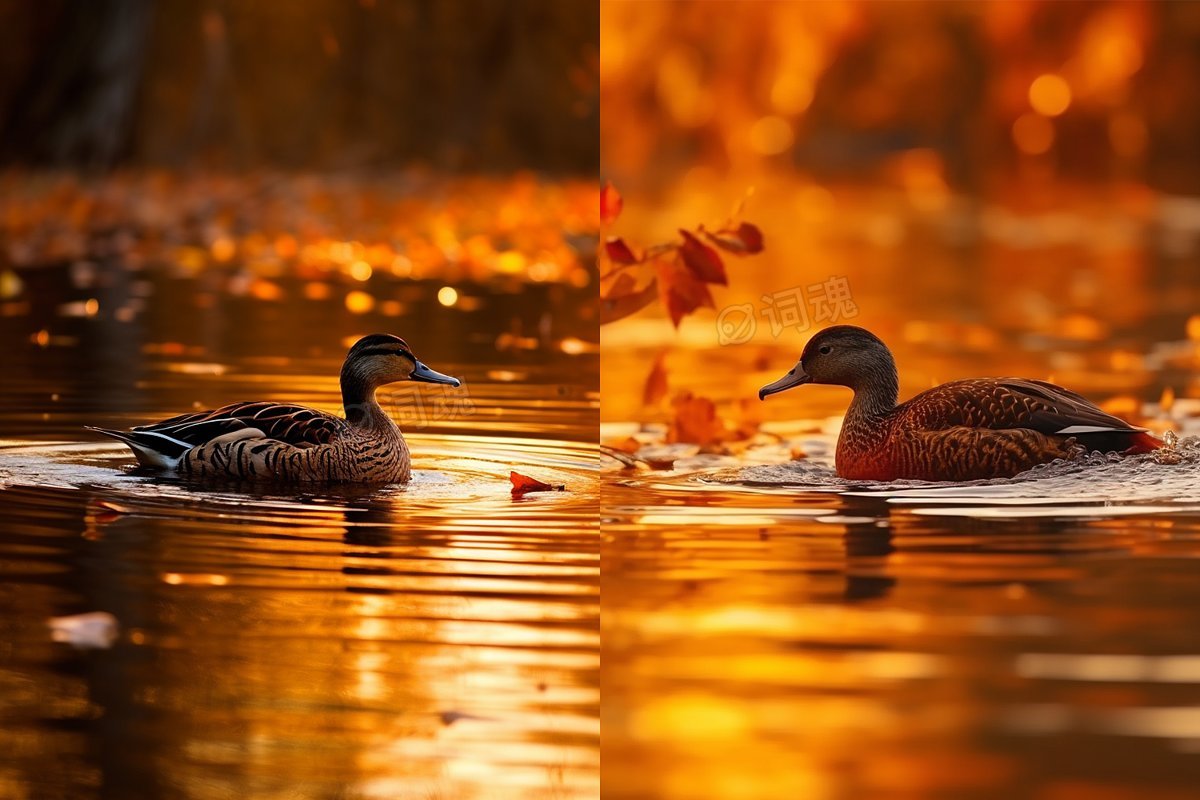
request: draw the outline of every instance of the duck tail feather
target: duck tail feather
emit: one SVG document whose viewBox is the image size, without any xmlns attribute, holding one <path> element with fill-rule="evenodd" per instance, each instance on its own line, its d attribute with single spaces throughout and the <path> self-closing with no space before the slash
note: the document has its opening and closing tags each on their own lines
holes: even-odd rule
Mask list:
<svg viewBox="0 0 1200 800">
<path fill-rule="evenodd" d="M 1152 452 L 1163 447 L 1163 442 L 1158 439 L 1148 432 L 1142 431 L 1133 435 L 1130 439 L 1130 446 L 1125 452 L 1131 454 L 1136 454 Z"/>
<path fill-rule="evenodd" d="M 88 429 L 118 440 L 130 448 L 141 466 L 164 470 L 174 470 L 185 452 L 192 449 L 192 445 L 162 434 L 148 431 L 122 431 L 89 426 L 84 426 Z"/>
</svg>

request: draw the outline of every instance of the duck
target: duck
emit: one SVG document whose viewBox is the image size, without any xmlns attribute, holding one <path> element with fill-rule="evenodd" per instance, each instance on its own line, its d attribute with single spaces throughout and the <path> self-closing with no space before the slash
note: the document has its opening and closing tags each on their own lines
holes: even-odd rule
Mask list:
<svg viewBox="0 0 1200 800">
<path fill-rule="evenodd" d="M 855 393 L 843 421 L 836 448 L 835 471 L 842 479 L 872 481 L 917 480 L 928 481 L 962 481 L 1012 477 L 1035 466 L 1059 459 L 1072 459 L 1087 451 L 1146 453 L 1163 445 L 1145 430 L 1104 412 L 1079 394 L 1049 382 L 1019 378 L 982 378 L 946 382 L 898 404 L 899 379 L 893 354 L 881 339 L 862 327 L 838 324 L 818 332 L 806 345 L 797 364 L 782 377 L 758 390 L 759 400 L 807 383 L 848 387 Z"/>
<path fill-rule="evenodd" d="M 236 402 L 217 409 L 186 414 L 128 430 L 115 430 L 88 426 L 91 430 L 122 442 L 131 449 L 140 466 L 185 478 L 280 483 L 359 483 L 375 485 L 405 483 L 411 479 L 411 455 L 402 433 L 379 403 L 375 392 L 382 386 L 402 380 L 461 387 L 460 379 L 434 371 L 419 360 L 403 338 L 390 334 L 370 334 L 359 339 L 348 351 L 339 376 L 345 417 L 298 405 L 261 401 Z"/>
</svg>

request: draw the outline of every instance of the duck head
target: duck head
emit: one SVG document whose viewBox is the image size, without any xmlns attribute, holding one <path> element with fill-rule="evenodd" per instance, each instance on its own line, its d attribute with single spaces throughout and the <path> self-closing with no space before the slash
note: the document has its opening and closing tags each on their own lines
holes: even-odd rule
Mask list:
<svg viewBox="0 0 1200 800">
<path fill-rule="evenodd" d="M 894 393 L 898 382 L 894 360 L 887 346 L 875 335 L 860 327 L 841 325 L 822 330 L 808 342 L 797 364 L 781 378 L 761 388 L 758 393 L 760 400 L 767 396 L 807 383 L 845 386 L 855 390 L 874 387 Z"/>
<path fill-rule="evenodd" d="M 416 358 L 408 344 L 400 337 L 389 334 L 371 334 L 358 340 L 348 352 L 341 374 L 344 394 L 349 384 L 372 389 L 391 383 L 407 380 L 449 385 L 457 388 L 462 384 L 459 379 L 443 374 L 431 369 Z"/>
</svg>

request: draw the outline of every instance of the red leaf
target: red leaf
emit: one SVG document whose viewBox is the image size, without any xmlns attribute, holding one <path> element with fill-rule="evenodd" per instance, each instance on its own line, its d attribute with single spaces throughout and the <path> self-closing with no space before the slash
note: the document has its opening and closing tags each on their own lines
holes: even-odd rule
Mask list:
<svg viewBox="0 0 1200 800">
<path fill-rule="evenodd" d="M 618 237 L 609 237 L 605 243 L 605 250 L 608 257 L 612 262 L 624 265 L 635 264 L 639 260 L 632 250 L 624 240 Z"/>
<path fill-rule="evenodd" d="M 552 491 L 565 491 L 565 485 L 552 485 L 529 477 L 521 474 L 514 471 L 510 471 L 510 480 L 512 484 L 512 495 L 519 496 L 529 492 Z"/>
<path fill-rule="evenodd" d="M 698 444 L 703 446 L 718 444 L 728 439 L 729 435 L 724 421 L 718 416 L 714 402 L 708 398 L 695 396 L 689 391 L 683 391 L 672 400 L 674 416 L 669 429 L 667 440 L 672 443 L 683 442 Z"/>
<path fill-rule="evenodd" d="M 628 271 L 619 273 L 606 292 L 602 292 L 602 299 L 611 300 L 618 300 L 623 297 L 634 293 L 636 288 L 636 280 Z"/>
<path fill-rule="evenodd" d="M 707 238 L 720 248 L 739 255 L 746 255 L 757 254 L 763 250 L 763 237 L 761 232 L 754 224 L 743 222 L 735 229 L 724 229 L 714 232 L 704 231 Z"/>
<path fill-rule="evenodd" d="M 623 198 L 611 182 L 606 182 L 600 192 L 600 212 L 602 224 L 612 224 L 619 216 L 623 207 Z"/>
<path fill-rule="evenodd" d="M 607 324 L 634 314 L 652 303 L 658 292 L 658 282 L 652 279 L 642 290 L 634 290 L 636 282 L 628 273 L 622 273 L 613 284 L 608 293 L 601 298 L 600 324 Z"/>
<path fill-rule="evenodd" d="M 643 395 L 643 405 L 648 406 L 655 406 L 667 395 L 669 390 L 667 373 L 665 365 L 666 350 L 659 354 L 645 383 Z"/>
<path fill-rule="evenodd" d="M 658 262 L 658 279 L 660 299 L 671 318 L 674 325 L 678 326 L 683 317 L 701 307 L 714 308 L 713 299 L 706 285 L 690 271 L 673 262 Z"/>
<path fill-rule="evenodd" d="M 701 280 L 707 283 L 727 285 L 727 278 L 722 260 L 717 252 L 688 231 L 680 229 L 684 242 L 679 248 L 679 252 L 685 265 Z"/>
</svg>

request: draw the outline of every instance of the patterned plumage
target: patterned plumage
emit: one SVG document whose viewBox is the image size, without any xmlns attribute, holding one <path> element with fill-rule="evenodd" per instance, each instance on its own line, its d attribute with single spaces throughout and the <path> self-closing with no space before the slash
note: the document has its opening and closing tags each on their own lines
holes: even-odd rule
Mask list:
<svg viewBox="0 0 1200 800">
<path fill-rule="evenodd" d="M 898 378 L 893 357 L 884 343 L 866 330 L 852 326 L 835 326 L 821 332 L 809 342 L 796 366 L 781 379 L 760 389 L 760 398 L 805 383 L 844 385 L 855 391 L 838 440 L 835 463 L 839 476 L 852 479 L 879 480 L 909 479 L 955 481 L 1011 476 L 1039 464 L 1092 450 L 1146 453 L 1162 445 L 1145 431 L 1104 412 L 1078 394 L 1047 382 L 1015 378 L 962 380 L 937 386 L 897 406 Z"/>
<path fill-rule="evenodd" d="M 190 477 L 279 482 L 355 482 L 383 484 L 409 481 L 411 473 L 409 449 L 398 428 L 376 401 L 376 389 L 392 381 L 411 380 L 460 386 L 458 379 L 435 372 L 417 360 L 404 340 L 389 334 L 373 334 L 360 339 L 349 351 L 340 373 L 345 418 L 302 406 L 259 401 L 234 403 L 215 410 L 186 414 L 126 431 L 91 428 L 128 444 L 141 465 Z"/>
</svg>

